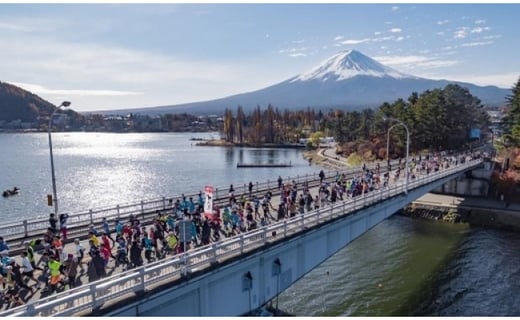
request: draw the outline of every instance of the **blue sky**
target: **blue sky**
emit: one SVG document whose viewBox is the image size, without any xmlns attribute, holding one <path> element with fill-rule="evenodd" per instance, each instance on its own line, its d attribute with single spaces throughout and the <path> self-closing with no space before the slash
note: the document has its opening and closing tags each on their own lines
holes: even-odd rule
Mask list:
<svg viewBox="0 0 520 320">
<path fill-rule="evenodd" d="M 399 71 L 427 78 L 456 80 L 508 88 L 513 86 L 520 76 L 520 34 L 520 4 L 304 4 L 106 4 L 12 4 L 2 3 L 0 9 L 0 80 L 18 85 L 55 104 L 65 100 L 72 101 L 72 108 L 79 111 L 168 105 L 207 100 L 255 90 L 274 84 L 311 69 L 341 50 L 355 49 Z"/>
</svg>

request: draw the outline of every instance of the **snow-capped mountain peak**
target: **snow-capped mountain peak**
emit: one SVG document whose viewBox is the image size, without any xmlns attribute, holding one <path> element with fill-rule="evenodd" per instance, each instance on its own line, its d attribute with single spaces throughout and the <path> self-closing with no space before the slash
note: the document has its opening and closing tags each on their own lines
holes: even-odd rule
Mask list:
<svg viewBox="0 0 520 320">
<path fill-rule="evenodd" d="M 384 65 L 378 62 L 356 50 L 346 50 L 338 53 L 323 62 L 317 67 L 308 72 L 297 76 L 292 79 L 291 82 L 313 80 L 318 80 L 325 81 L 329 80 L 338 81 L 347 79 L 362 75 L 382 78 L 383 77 L 391 77 L 396 79 L 407 78 L 416 78 L 414 77 L 400 72 Z"/>
</svg>

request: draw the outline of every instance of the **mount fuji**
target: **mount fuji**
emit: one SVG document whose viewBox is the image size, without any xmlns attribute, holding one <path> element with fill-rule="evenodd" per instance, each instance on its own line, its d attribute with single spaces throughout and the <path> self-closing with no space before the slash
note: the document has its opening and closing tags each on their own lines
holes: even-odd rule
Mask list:
<svg viewBox="0 0 520 320">
<path fill-rule="evenodd" d="M 265 108 L 270 104 L 281 109 L 303 109 L 309 107 L 317 109 L 337 109 L 352 110 L 370 107 L 377 107 L 386 102 L 392 103 L 399 98 L 407 99 L 414 92 L 421 93 L 429 89 L 442 88 L 451 83 L 457 84 L 470 90 L 471 94 L 477 97 L 486 105 L 500 105 L 505 103 L 507 95 L 511 94 L 511 90 L 499 88 L 495 86 L 479 86 L 467 83 L 445 80 L 432 80 L 402 73 L 380 63 L 356 50 L 339 52 L 308 72 L 300 74 L 280 83 L 255 91 L 231 96 L 215 100 L 168 106 L 135 109 L 119 110 L 110 112 L 106 111 L 101 113 L 126 113 L 130 112 L 153 115 L 158 114 L 187 112 L 193 114 L 220 114 L 227 108 L 235 111 L 240 104 L 246 114 L 258 106 Z"/>
</svg>

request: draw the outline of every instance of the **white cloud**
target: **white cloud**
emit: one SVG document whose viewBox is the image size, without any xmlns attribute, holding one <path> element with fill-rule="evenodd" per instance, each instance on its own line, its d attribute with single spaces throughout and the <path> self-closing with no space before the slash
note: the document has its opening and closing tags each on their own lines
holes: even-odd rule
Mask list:
<svg viewBox="0 0 520 320">
<path fill-rule="evenodd" d="M 397 6 L 392 6 L 391 10 L 392 8 L 392 11 L 398 11 L 399 9 L 399 7 Z"/>
<path fill-rule="evenodd" d="M 339 35 L 335 37 L 334 40 L 334 41 L 338 41 L 343 39 L 343 36 Z"/>
<path fill-rule="evenodd" d="M 468 33 L 469 28 L 467 27 L 459 27 L 454 33 L 454 39 L 462 39 L 466 37 Z"/>
<path fill-rule="evenodd" d="M 480 42 L 476 42 L 464 43 L 460 45 L 463 47 L 471 47 L 487 45 L 495 43 L 492 41 L 482 41 Z"/>
<path fill-rule="evenodd" d="M 287 53 L 288 54 L 302 53 L 308 50 L 310 48 L 306 47 L 297 47 L 293 48 L 283 49 L 279 50 L 279 53 L 283 54 Z"/>
<path fill-rule="evenodd" d="M 437 21 L 438 26 L 439 25 L 443 25 L 448 23 L 450 21 L 448 20 L 439 20 L 441 21 Z"/>
<path fill-rule="evenodd" d="M 343 45 L 352 45 L 366 43 L 374 43 L 388 41 L 394 40 L 395 41 L 401 41 L 405 39 L 405 38 L 409 38 L 409 36 L 405 37 L 400 36 L 398 37 L 391 35 L 392 36 L 380 37 L 371 38 L 357 39 L 349 39 L 339 42 Z"/>
<path fill-rule="evenodd" d="M 446 67 L 455 65 L 459 63 L 459 61 L 453 60 L 441 60 L 437 58 L 433 57 L 411 55 L 409 56 L 383 56 L 375 57 L 373 58 L 383 64 L 393 66 L 404 66 L 410 69 L 420 68 L 427 69 Z"/>
<path fill-rule="evenodd" d="M 300 44 L 305 42 L 305 40 L 293 40 L 292 43 L 296 44 Z"/>
<path fill-rule="evenodd" d="M 9 32 L 30 34 L 31 33 L 51 33 L 61 28 L 67 28 L 67 23 L 62 20 L 49 19 L 41 18 L 29 18 L 19 17 L 10 20 L 3 17 L 0 23 L 0 30 L 4 30 Z"/>
<path fill-rule="evenodd" d="M 402 29 L 398 28 L 393 28 L 389 30 L 391 33 L 398 33 L 402 32 Z"/>
<path fill-rule="evenodd" d="M 482 33 L 483 31 L 487 31 L 491 29 L 488 27 L 477 27 L 475 28 L 474 28 L 469 32 L 474 33 Z"/>
<path fill-rule="evenodd" d="M 378 31 L 377 31 L 373 33 L 375 34 L 373 35 L 379 35 L 382 33 Z"/>
<path fill-rule="evenodd" d="M 445 34 L 445 32 L 442 31 L 435 33 L 440 36 L 446 35 Z"/>
<path fill-rule="evenodd" d="M 477 20 L 473 22 L 476 24 L 484 24 L 487 22 L 484 20 Z"/>
<path fill-rule="evenodd" d="M 292 57 L 305 57 L 308 55 L 304 53 L 292 53 L 287 56 Z"/>
<path fill-rule="evenodd" d="M 458 81 L 471 83 L 484 86 L 489 85 L 494 85 L 503 88 L 509 88 L 513 87 L 518 80 L 518 76 L 520 73 L 520 69 L 514 72 L 499 74 L 478 75 L 474 74 L 463 74 L 445 75 L 439 76 L 431 75 L 430 78 L 435 79 L 448 79 Z"/>
<path fill-rule="evenodd" d="M 348 45 L 364 43 L 372 41 L 371 39 L 367 38 L 363 39 L 358 39 L 360 40 L 351 39 L 342 41 L 341 44 Z"/>
<path fill-rule="evenodd" d="M 250 91 L 272 83 L 272 77 L 265 73 L 260 77 L 247 77 L 255 69 L 250 63 L 242 66 L 199 60 L 180 59 L 175 56 L 108 45 L 66 42 L 48 37 L 43 37 L 39 34 L 21 36 L 17 34 L 0 32 L 0 61 L 10 61 L 2 66 L 2 78 L 11 82 L 22 84 L 29 90 L 40 93 L 43 99 L 58 102 L 63 98 L 73 101 L 74 109 L 80 111 L 107 108 L 128 107 L 137 107 L 183 103 L 213 99 L 233 94 Z"/>
<path fill-rule="evenodd" d="M 51 89 L 44 86 L 35 84 L 27 83 L 21 83 L 9 81 L 8 82 L 14 85 L 22 88 L 38 95 L 53 95 L 76 96 L 123 96 L 142 95 L 144 92 L 121 91 L 113 90 L 100 90 L 78 89 Z"/>
</svg>

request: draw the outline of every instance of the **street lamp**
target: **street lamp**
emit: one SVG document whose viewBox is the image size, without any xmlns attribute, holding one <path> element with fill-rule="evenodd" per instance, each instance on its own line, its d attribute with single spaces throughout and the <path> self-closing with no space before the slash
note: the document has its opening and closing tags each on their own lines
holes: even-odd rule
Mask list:
<svg viewBox="0 0 520 320">
<path fill-rule="evenodd" d="M 408 188 L 409 172 L 408 174 L 409 167 L 408 169 L 409 163 L 409 143 L 410 137 L 409 130 L 406 124 L 405 124 L 401 121 L 397 119 L 388 117 L 383 117 L 384 122 L 385 121 L 389 120 L 397 122 L 397 124 L 390 127 L 387 134 L 387 157 L 388 157 L 389 135 L 390 130 L 394 127 L 398 125 L 400 125 L 404 127 L 406 131 L 407 136 L 406 149 L 405 172 L 405 194 L 409 193 L 408 192 Z"/>
<path fill-rule="evenodd" d="M 389 151 L 390 135 L 390 131 L 395 127 L 399 125 L 400 124 L 395 124 L 390 127 L 387 132 L 387 142 L 386 153 L 387 161 L 387 165 L 389 165 Z"/>
<path fill-rule="evenodd" d="M 52 125 L 52 120 L 55 113 L 63 107 L 67 107 L 70 106 L 71 102 L 67 101 L 63 101 L 52 113 L 50 116 L 49 120 L 48 131 L 48 135 L 50 155 L 51 171 L 52 178 L 53 198 L 54 210 L 55 216 L 57 219 L 58 215 L 58 203 L 56 187 L 53 156 L 52 145 L 51 133 Z"/>
</svg>

